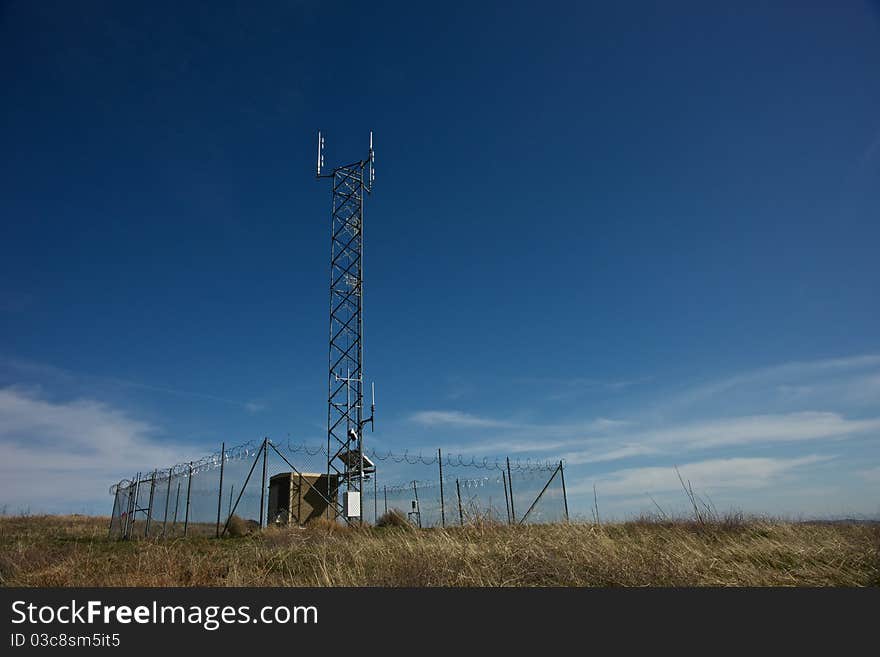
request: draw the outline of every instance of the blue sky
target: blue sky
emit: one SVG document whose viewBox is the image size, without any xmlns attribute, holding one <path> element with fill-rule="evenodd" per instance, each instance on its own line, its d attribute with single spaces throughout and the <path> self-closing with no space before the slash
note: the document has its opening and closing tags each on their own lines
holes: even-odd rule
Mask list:
<svg viewBox="0 0 880 657">
<path fill-rule="evenodd" d="M 0 10 L 0 378 L 0 503 L 9 509 L 109 512 L 108 483 L 133 471 L 185 460 L 227 442 L 270 436 L 319 444 L 326 432 L 328 189 L 313 177 L 315 129 L 326 133 L 328 165 L 364 156 L 370 129 L 376 134 L 377 178 L 366 224 L 366 370 L 377 383 L 379 416 L 372 444 L 382 449 L 436 448 L 475 454 L 566 457 L 574 507 L 588 510 L 594 482 L 610 515 L 652 508 L 648 495 L 673 508 L 682 502 L 673 465 L 718 504 L 754 512 L 823 515 L 880 515 L 880 257 L 880 11 L 876 3 L 687 3 L 447 5 L 334 3 L 211 3 L 201 8 L 170 3 L 6 2 Z M 65 493 L 61 499 L 43 480 L 49 476 Z"/>
</svg>

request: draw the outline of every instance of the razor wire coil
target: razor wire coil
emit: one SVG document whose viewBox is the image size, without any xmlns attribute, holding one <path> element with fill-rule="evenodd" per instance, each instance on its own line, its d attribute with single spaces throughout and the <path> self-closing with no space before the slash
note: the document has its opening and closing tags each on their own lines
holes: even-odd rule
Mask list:
<svg viewBox="0 0 880 657">
<path fill-rule="evenodd" d="M 234 460 L 249 459 L 259 451 L 262 441 L 250 440 L 240 444 L 211 453 L 193 461 L 181 462 L 165 468 L 155 468 L 131 479 L 124 478 L 109 487 L 109 495 L 116 495 L 119 489 L 124 489 L 137 483 L 152 482 L 158 483 L 165 482 L 170 478 L 187 478 L 217 469 L 224 463 Z M 560 462 L 551 460 L 533 462 L 531 458 L 527 458 L 524 463 L 520 458 L 502 461 L 497 458 L 484 457 L 480 460 L 472 454 L 469 458 L 461 454 L 442 455 L 442 466 L 448 468 L 472 468 L 502 472 L 507 468 L 518 473 L 543 472 L 554 470 Z M 380 461 L 390 461 L 401 464 L 432 466 L 440 464 L 441 459 L 436 454 L 426 458 L 421 452 L 412 456 L 406 448 L 401 455 L 390 450 L 381 452 L 369 447 L 363 451 L 372 459 Z M 286 442 L 287 451 L 292 454 L 302 453 L 310 457 L 328 454 L 324 446 L 310 446 L 305 443 L 291 443 L 289 438 Z M 395 487 L 411 486 L 412 481 L 402 484 L 394 484 Z M 437 484 L 426 480 L 423 487 L 427 487 Z M 459 479 L 463 482 L 477 481 L 480 479 Z M 269 441 L 276 449 L 280 446 Z"/>
</svg>

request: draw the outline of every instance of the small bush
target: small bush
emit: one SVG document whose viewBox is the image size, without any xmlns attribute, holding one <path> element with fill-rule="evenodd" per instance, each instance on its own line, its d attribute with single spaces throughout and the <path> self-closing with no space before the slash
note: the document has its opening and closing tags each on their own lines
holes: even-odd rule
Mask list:
<svg viewBox="0 0 880 657">
<path fill-rule="evenodd" d="M 412 525 L 403 511 L 393 508 L 381 516 L 376 522 L 376 527 L 395 527 L 412 528 Z"/>
<path fill-rule="evenodd" d="M 344 520 L 340 521 L 330 519 L 325 516 L 321 516 L 312 519 L 307 522 L 305 526 L 308 530 L 332 533 L 349 531 L 353 528 L 347 524 Z"/>
<path fill-rule="evenodd" d="M 234 537 L 241 537 L 250 534 L 252 530 L 251 524 L 237 515 L 232 515 L 229 519 L 227 530 L 227 535 Z"/>
</svg>

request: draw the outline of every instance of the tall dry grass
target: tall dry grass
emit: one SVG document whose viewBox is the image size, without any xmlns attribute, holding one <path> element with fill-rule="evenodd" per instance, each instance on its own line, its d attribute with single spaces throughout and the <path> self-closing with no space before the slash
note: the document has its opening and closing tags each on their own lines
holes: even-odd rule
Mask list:
<svg viewBox="0 0 880 657">
<path fill-rule="evenodd" d="M 244 536 L 219 540 L 205 537 L 119 541 L 108 538 L 107 519 L 76 516 L 0 518 L 0 584 L 10 586 L 576 586 L 880 586 L 880 526 L 865 524 L 812 524 L 730 518 L 725 522 L 658 521 L 649 519 L 614 525 L 573 524 L 510 526 L 489 523 L 444 529 L 350 528 L 321 522 L 305 528 L 272 528 Z"/>
</svg>

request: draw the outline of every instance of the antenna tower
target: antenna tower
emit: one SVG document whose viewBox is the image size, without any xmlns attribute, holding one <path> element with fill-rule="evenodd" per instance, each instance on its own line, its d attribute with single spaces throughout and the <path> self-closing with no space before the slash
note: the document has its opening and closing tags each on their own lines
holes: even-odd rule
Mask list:
<svg viewBox="0 0 880 657">
<path fill-rule="evenodd" d="M 319 130 L 316 176 L 331 179 L 331 227 L 329 357 L 329 380 L 327 446 L 327 486 L 328 500 L 334 501 L 336 516 L 342 515 L 347 522 L 362 522 L 361 497 L 365 480 L 375 473 L 375 465 L 364 454 L 364 428 L 368 423 L 373 428 L 375 409 L 375 397 L 373 393 L 369 418 L 364 415 L 363 326 L 363 294 L 364 196 L 371 193 L 375 177 L 372 131 L 367 158 L 324 172 L 324 138 Z M 343 495 L 343 503 L 339 505 L 337 496 L 331 489 L 331 478 L 335 478 Z"/>
</svg>

